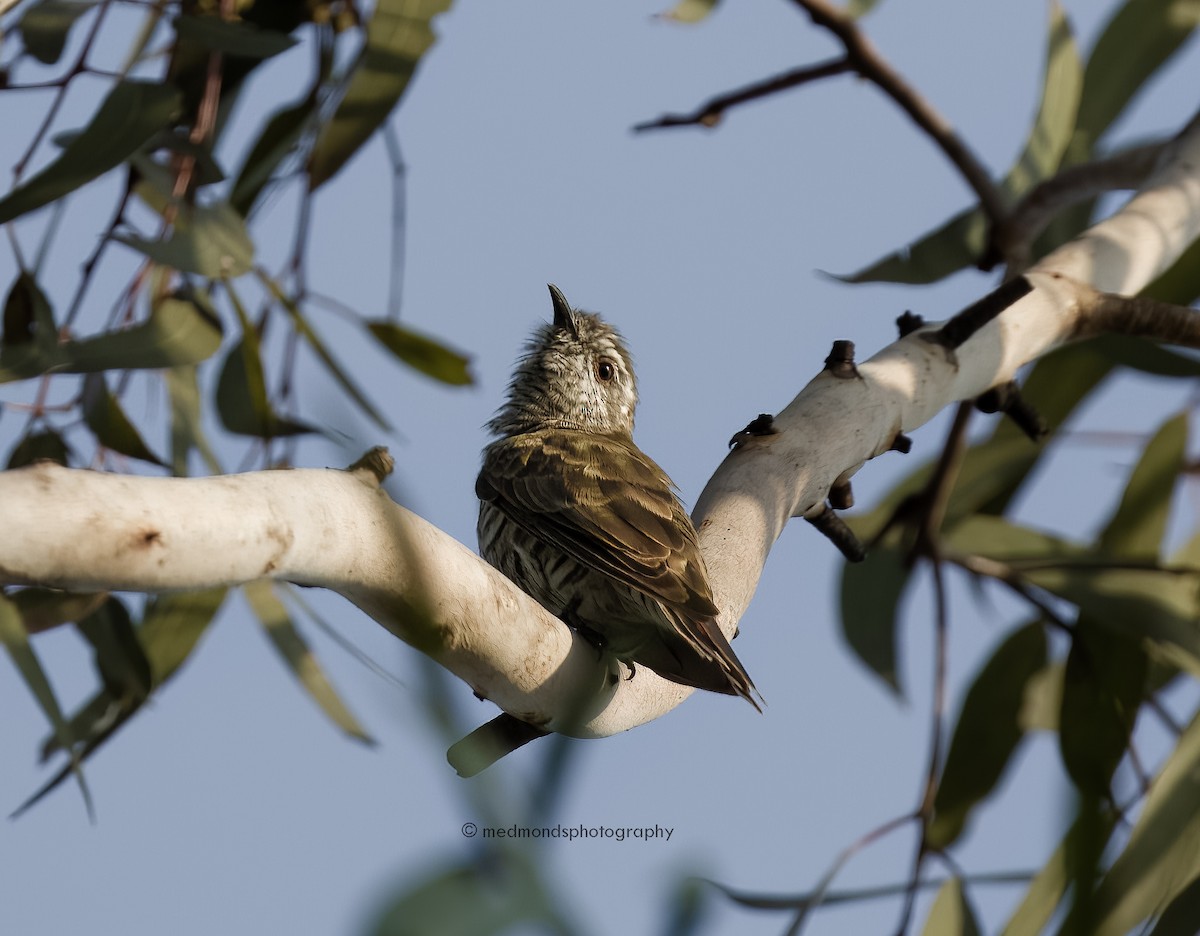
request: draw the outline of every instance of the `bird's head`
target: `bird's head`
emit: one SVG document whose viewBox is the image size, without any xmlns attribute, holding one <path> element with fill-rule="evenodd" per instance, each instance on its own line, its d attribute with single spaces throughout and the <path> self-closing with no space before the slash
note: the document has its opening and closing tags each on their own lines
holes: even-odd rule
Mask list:
<svg viewBox="0 0 1200 936">
<path fill-rule="evenodd" d="M 560 428 L 599 433 L 621 432 L 632 435 L 637 398 L 637 385 L 629 352 L 620 334 L 597 315 L 572 308 L 561 291 L 549 284 L 553 307 L 553 321 L 539 327 L 528 344 L 509 385 L 506 402 L 488 425 L 495 434 L 504 436 L 548 428 Z"/>
</svg>

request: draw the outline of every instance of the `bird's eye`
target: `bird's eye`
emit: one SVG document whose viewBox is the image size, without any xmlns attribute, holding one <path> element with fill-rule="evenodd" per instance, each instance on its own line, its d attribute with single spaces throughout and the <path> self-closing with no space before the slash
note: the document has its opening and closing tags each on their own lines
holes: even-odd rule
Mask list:
<svg viewBox="0 0 1200 936">
<path fill-rule="evenodd" d="M 599 380 L 603 382 L 609 382 L 615 377 L 616 373 L 615 365 L 611 362 L 606 360 L 601 360 L 596 367 L 596 373 Z"/>
</svg>

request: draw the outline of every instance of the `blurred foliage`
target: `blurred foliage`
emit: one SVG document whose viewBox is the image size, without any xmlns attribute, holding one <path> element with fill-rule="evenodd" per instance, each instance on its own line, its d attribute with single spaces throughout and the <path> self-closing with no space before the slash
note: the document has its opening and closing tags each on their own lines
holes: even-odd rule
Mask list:
<svg viewBox="0 0 1200 936">
<path fill-rule="evenodd" d="M 291 439 L 323 430 L 299 414 L 293 372 L 302 346 L 361 413 L 383 430 L 387 420 L 321 337 L 320 310 L 334 308 L 401 364 L 451 387 L 472 382 L 468 358 L 392 317 L 368 316 L 308 290 L 306 242 L 313 200 L 388 124 L 435 39 L 434 21 L 451 0 L 189 0 L 133 5 L 145 18 L 118 73 L 93 68 L 88 55 L 118 0 L 29 0 L 0 39 L 0 95 L 42 84 L 50 94 L 46 123 L 34 132 L 0 201 L 15 246 L 34 212 L 52 217 L 32 263 L 14 246 L 19 272 L 4 296 L 0 382 L 36 381 L 38 402 L 51 382 L 70 388 L 65 406 L 34 404 L 5 461 L 13 469 L 43 458 L 75 466 L 134 459 L 150 470 L 221 470 L 202 427 L 213 414 L 226 432 L 253 440 L 264 463 L 286 463 Z M 919 821 L 924 849 L 949 858 L 1011 769 L 1026 734 L 1053 731 L 1077 804 L 1075 820 L 1046 864 L 1033 875 L 955 875 L 848 892 L 829 889 L 843 855 L 817 888 L 795 897 L 723 893 L 742 906 L 794 914 L 793 932 L 814 908 L 938 888 L 923 933 L 978 934 L 970 890 L 987 883 L 1028 883 L 1003 934 L 1116 934 L 1153 924 L 1156 936 L 1200 932 L 1200 729 L 1194 716 L 1151 776 L 1132 754 L 1134 731 L 1147 711 L 1165 721 L 1158 694 L 1200 671 L 1200 539 L 1167 556 L 1163 545 L 1177 481 L 1186 470 L 1186 417 L 1180 414 L 1150 437 L 1110 521 L 1087 543 L 1014 523 L 1008 508 L 1036 473 L 1055 437 L 1031 443 L 1006 421 L 968 449 L 949 494 L 938 545 L 942 559 L 1028 598 L 1037 618 L 1007 632 L 975 675 L 952 720 L 947 751 L 932 771 L 928 808 L 879 830 Z M 140 610 L 121 597 L 22 589 L 0 594 L 0 639 L 52 728 L 41 756 L 66 755 L 61 769 L 18 812 L 70 777 L 87 796 L 83 765 L 191 658 L 225 599 L 225 589 L 153 598 Z M 1081 50 L 1060 6 L 1051 4 L 1039 107 L 1019 156 L 997 185 L 1010 212 L 1043 181 L 1110 153 L 1109 131 L 1200 24 L 1199 0 L 1125 0 L 1088 51 Z M 372 933 L 497 933 L 516 926 L 570 934 L 580 930 L 554 898 L 543 844 L 476 842 L 468 854 L 438 862 L 379 911 Z M 842 586 L 843 630 L 850 650 L 893 692 L 902 696 L 897 610 L 914 571 L 913 509 L 936 474 L 932 463 L 917 469 L 851 526 L 875 543 L 866 563 L 846 566 Z M 1023 394 L 1056 429 L 1120 367 L 1182 380 L 1200 376 L 1200 361 L 1138 341 L 1102 339 L 1054 351 L 1030 369 Z M 995 234 L 1007 222 L 970 205 L 922 236 L 844 279 L 929 284 L 964 268 L 1004 262 Z M 51 304 L 41 263 L 67 200 L 103 178 L 118 179 L 110 215 L 65 307 Z M 280 589 L 255 582 L 245 596 L 285 665 L 330 721 L 356 740 L 370 739 L 326 678 Z M 29 635 L 72 624 L 93 655 L 97 691 L 73 713 L 62 711 Z M 281 58 L 302 74 L 287 99 L 254 101 L 264 117 L 225 165 L 224 127 L 256 68 Z M 296 241 L 282 269 L 266 270 L 256 237 L 255 214 L 286 190 L 300 199 Z M 132 371 L 162 382 L 170 402 L 170 451 L 150 445 L 125 404 Z M 543 776 L 523 814 L 530 823 L 549 824 L 567 771 L 567 746 L 547 746 Z M 669 895 L 668 930 L 682 935 L 704 928 L 709 886 L 691 878 Z M 114 303 L 89 299 L 93 277 L 115 244 L 138 258 L 137 271 Z M 1090 196 L 1063 210 L 1024 250 L 1033 260 L 1075 235 L 1092 217 Z M 1178 304 L 1200 295 L 1200 244 L 1146 291 Z M 82 76 L 108 84 L 82 126 L 59 126 L 55 118 L 68 89 Z M 429 718 L 450 736 L 462 731 L 440 699 L 446 676 L 429 664 Z M 678 0 L 662 18 L 700 24 L 716 11 L 718 0 Z M 474 793 L 480 825 L 510 825 L 513 813 Z M 851 0 L 842 7 L 849 22 L 872 11 L 878 0 Z M 269 328 L 287 335 L 279 360 L 263 352 Z M 1120 801 L 1115 780 L 1122 771 L 1138 778 L 1138 789 Z M 82 315 L 84 307 L 113 309 L 105 320 Z"/>
</svg>

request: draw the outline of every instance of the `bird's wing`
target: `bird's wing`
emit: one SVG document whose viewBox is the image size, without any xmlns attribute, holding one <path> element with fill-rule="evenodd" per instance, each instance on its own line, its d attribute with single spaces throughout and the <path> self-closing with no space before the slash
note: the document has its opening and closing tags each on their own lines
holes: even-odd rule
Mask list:
<svg viewBox="0 0 1200 936">
<path fill-rule="evenodd" d="M 504 512 L 512 521 L 580 562 L 603 571 L 617 581 L 660 601 L 673 616 L 688 621 L 713 618 L 720 612 L 714 604 L 693 527 L 673 491 L 668 476 L 625 436 L 564 431 L 541 431 L 503 439 L 488 447 L 476 487 L 478 496 Z"/>
</svg>

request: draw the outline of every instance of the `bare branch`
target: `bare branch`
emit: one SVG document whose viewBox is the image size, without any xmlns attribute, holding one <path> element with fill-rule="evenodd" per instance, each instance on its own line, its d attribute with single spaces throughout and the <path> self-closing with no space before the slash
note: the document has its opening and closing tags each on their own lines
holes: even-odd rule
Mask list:
<svg viewBox="0 0 1200 936">
<path fill-rule="evenodd" d="M 277 471 L 204 479 L 137 478 L 42 466 L 0 473 L 0 583 L 37 583 L 84 590 L 119 589 L 162 591 L 272 577 L 335 589 L 402 638 L 464 679 L 480 695 L 534 726 L 590 738 L 611 735 L 660 717 L 692 692 L 639 667 L 633 679 L 617 679 L 592 648 L 465 547 L 391 501 L 369 477 L 337 471 Z M 824 369 L 771 421 L 771 434 L 747 434 L 725 459 L 699 497 L 694 517 L 725 635 L 732 636 L 755 591 L 768 553 L 791 516 L 806 516 L 826 500 L 833 484 L 849 479 L 867 460 L 889 450 L 898 434 L 917 427 L 949 405 L 1011 380 L 1017 369 L 1053 348 L 1116 322 L 1111 299 L 1090 300 L 1091 293 L 1134 294 L 1171 265 L 1200 234 L 1200 127 L 1179 138 L 1153 179 L 1122 210 L 1043 260 L 1025 275 L 1033 289 L 991 318 L 954 349 L 932 338 L 942 324 L 925 324 L 857 366 L 856 379 L 843 379 Z M 1161 319 L 1137 315 L 1136 333 L 1174 341 L 1179 329 L 1163 335 Z M 580 686 L 594 687 L 594 707 L 579 720 L 571 719 Z"/>
<path fill-rule="evenodd" d="M 818 80 L 855 70 L 848 57 L 843 56 L 824 63 L 797 68 L 712 98 L 690 114 L 667 114 L 655 120 L 642 123 L 633 127 L 634 133 L 673 127 L 700 126 L 711 128 L 718 124 L 727 110 L 745 103 L 761 99 Z"/>
</svg>

